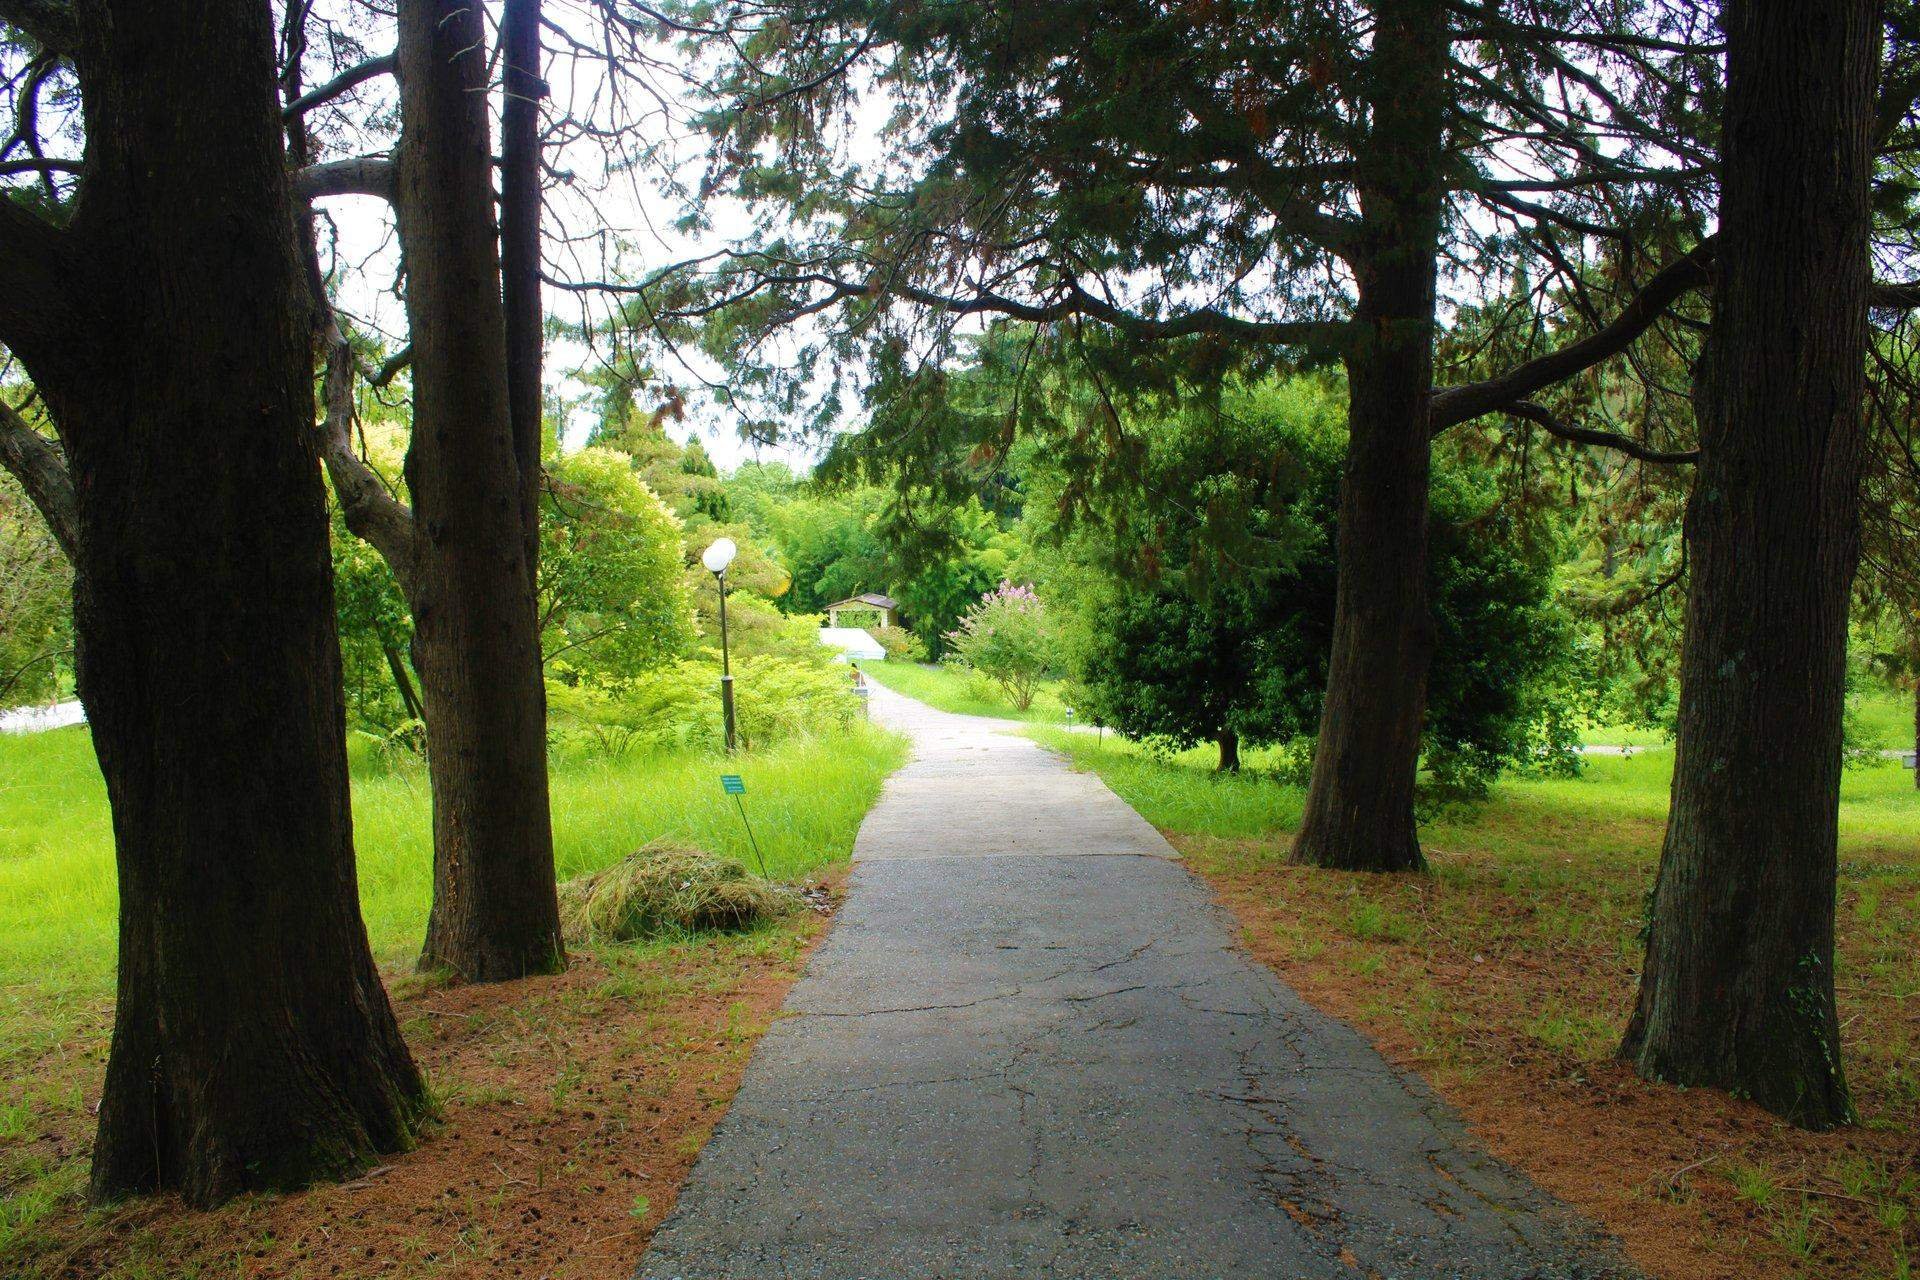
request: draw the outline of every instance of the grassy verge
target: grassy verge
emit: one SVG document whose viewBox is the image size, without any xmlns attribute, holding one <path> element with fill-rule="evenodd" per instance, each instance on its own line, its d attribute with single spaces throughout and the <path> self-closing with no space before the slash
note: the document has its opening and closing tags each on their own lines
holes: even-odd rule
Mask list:
<svg viewBox="0 0 1920 1280">
<path fill-rule="evenodd" d="M 374 1180 L 287 1197 L 250 1198 L 211 1215 L 184 1215 L 167 1199 L 100 1214 L 79 1208 L 111 1016 L 116 902 L 111 836 L 102 786 L 84 729 L 0 739 L 0 1273 L 8 1276 L 389 1275 L 495 1273 L 623 1275 L 659 1220 L 821 924 L 812 913 L 694 942 L 576 948 L 574 969 L 562 978 L 449 990 L 423 986 L 408 971 L 425 923 L 431 880 L 428 794 L 422 769 L 356 757 L 353 797 L 363 910 L 408 1040 L 441 1101 L 440 1121 L 423 1146 Z M 905 758 L 904 741 L 865 725 L 844 739 L 795 742 L 732 761 L 697 755 L 556 759 L 552 781 L 557 856 L 563 878 L 607 865 L 651 839 L 667 837 L 753 862 L 737 813 L 717 782 L 722 770 L 743 775 L 748 813 L 774 876 L 835 875 L 886 775 Z"/>
<path fill-rule="evenodd" d="M 1864 1124 L 1832 1134 L 1804 1134 L 1723 1093 L 1649 1086 L 1612 1059 L 1634 991 L 1642 914 L 1663 830 L 1672 754 L 1592 758 L 1580 779 L 1506 781 L 1485 806 L 1443 814 L 1423 826 L 1432 876 L 1352 876 L 1286 866 L 1283 851 L 1300 814 L 1301 792 L 1256 774 L 1216 778 L 1206 752 L 1159 758 L 1132 745 L 1037 729 L 1033 735 L 1093 770 L 1173 839 L 1243 923 L 1247 945 L 1315 1004 L 1363 1028 L 1389 1058 L 1428 1077 L 1495 1152 L 1612 1228 L 1650 1275 L 1676 1277 L 1816 1276 L 1820 1280 L 1911 1280 L 1920 1253 L 1920 977 L 1920 805 L 1907 774 L 1888 762 L 1848 771 L 1844 784 L 1837 972 L 1846 1063 Z"/>
<path fill-rule="evenodd" d="M 695 753 L 598 758 L 582 755 L 555 758 L 551 782 L 558 875 L 563 879 L 598 869 L 655 838 L 670 837 L 731 857 L 758 871 L 735 806 L 720 791 L 720 773 L 739 772 L 746 783 L 745 807 L 772 876 L 792 879 L 847 856 L 859 823 L 885 776 L 905 758 L 903 742 L 865 725 L 834 741 L 797 740 L 731 761 Z M 111 831 L 103 787 L 85 729 L 0 738 L 0 986 L 103 994 L 111 988 L 117 903 Z M 424 767 L 411 760 L 389 767 L 356 753 L 353 804 L 362 907 L 375 953 L 384 963 L 406 963 L 422 937 L 431 893 L 430 799 Z"/>
<path fill-rule="evenodd" d="M 861 670 L 884 686 L 948 712 L 1025 721 L 1040 724 L 1059 724 L 1065 721 L 1066 706 L 1059 681 L 1042 681 L 1029 708 L 1020 710 L 988 679 L 955 671 L 949 667 L 903 662 L 888 662 L 865 665 Z"/>
<path fill-rule="evenodd" d="M 1914 706 L 1912 692 L 1875 681 L 1854 692 L 1849 709 L 1849 744 L 1859 749 L 1871 751 L 1888 750 L 1911 751 L 1915 744 Z M 1580 735 L 1584 743 L 1643 747 L 1673 747 L 1672 737 L 1664 730 L 1626 725 L 1595 724 L 1586 727 Z"/>
</svg>

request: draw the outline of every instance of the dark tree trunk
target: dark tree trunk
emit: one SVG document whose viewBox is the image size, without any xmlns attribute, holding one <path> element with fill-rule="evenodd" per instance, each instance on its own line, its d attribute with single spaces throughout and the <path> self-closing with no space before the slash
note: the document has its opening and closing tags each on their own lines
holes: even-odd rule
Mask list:
<svg viewBox="0 0 1920 1280">
<path fill-rule="evenodd" d="M 33 229 L 11 205 L 0 231 L 0 333 L 34 376 L 62 436 L 75 493 L 77 677 L 112 809 L 120 897 L 117 1004 L 90 1182 L 95 1200 L 171 1187 L 195 1205 L 344 1174 L 406 1145 L 424 1094 L 369 953 L 357 899 L 325 504 L 311 432 L 311 356 L 276 103 L 270 6 L 256 0 L 166 6 L 92 1 L 76 6 L 71 36 L 87 136 L 85 192 L 68 230 Z M 23 274 L 44 268 L 58 291 L 23 295 Z M 30 264 L 15 256 L 22 234 L 45 238 Z M 20 319 L 29 306 L 58 328 Z"/>
<path fill-rule="evenodd" d="M 398 63 L 403 131 L 398 155 L 397 194 L 413 352 L 414 422 L 406 467 L 415 524 L 412 595 L 434 799 L 435 891 L 422 962 L 479 982 L 509 979 L 563 968 L 547 787 L 544 692 L 535 624 L 534 583 L 524 524 L 524 485 L 508 396 L 507 347 L 492 191 L 484 23 L 479 8 L 456 0 L 404 0 L 399 9 Z"/>
<path fill-rule="evenodd" d="M 1216 736 L 1218 755 L 1217 772 L 1228 773 L 1238 773 L 1241 767 L 1238 736 L 1230 729 L 1221 729 Z"/>
<path fill-rule="evenodd" d="M 1357 333 L 1345 355 L 1349 381 L 1349 436 L 1337 541 L 1338 583 L 1328 683 L 1302 825 L 1293 848 L 1294 861 L 1338 869 L 1388 871 L 1419 869 L 1423 864 L 1415 830 L 1414 800 L 1431 646 L 1427 541 L 1436 264 L 1443 195 L 1439 172 L 1448 44 L 1441 0 L 1396 0 L 1377 6 L 1378 24 L 1368 73 L 1373 82 L 1373 130 L 1358 162 L 1362 220 L 1359 242 L 1349 256 L 1358 283 Z"/>
<path fill-rule="evenodd" d="M 541 182 L 540 102 L 546 91 L 540 67 L 540 0 L 505 0 L 501 22 L 504 103 L 502 121 L 501 264 L 507 350 L 507 381 L 516 459 L 520 468 L 522 521 L 529 565 L 537 572 L 542 441 L 543 320 L 540 276 Z"/>
<path fill-rule="evenodd" d="M 1712 330 L 1695 393 L 1703 449 L 1686 527 L 1691 573 L 1671 811 L 1653 902 L 1640 995 L 1622 1050 L 1648 1078 L 1729 1088 L 1802 1125 L 1825 1128 L 1853 1116 L 1839 1057 L 1833 978 L 1836 837 L 1848 598 L 1855 565 L 1869 275 L 1867 198 L 1880 27 L 1875 0 L 1835 0 L 1815 7 L 1778 0 L 1730 0 L 1722 13 L 1728 48 L 1718 266 Z"/>
</svg>

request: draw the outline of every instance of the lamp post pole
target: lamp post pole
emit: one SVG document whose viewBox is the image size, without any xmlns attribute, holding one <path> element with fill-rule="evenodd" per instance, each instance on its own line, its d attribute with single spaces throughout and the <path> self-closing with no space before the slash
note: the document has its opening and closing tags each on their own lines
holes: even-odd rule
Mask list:
<svg viewBox="0 0 1920 1280">
<path fill-rule="evenodd" d="M 723 714 L 725 749 L 728 754 L 733 754 L 736 746 L 735 710 L 727 630 L 726 600 L 727 592 L 725 574 L 738 549 L 731 538 L 719 538 L 703 552 L 701 559 L 704 566 L 715 575 L 718 590 L 723 672 L 721 679 L 721 695 Z"/>
<path fill-rule="evenodd" d="M 736 739 L 733 679 L 730 673 L 730 665 L 727 626 L 726 599 L 727 593 L 725 573 L 723 569 L 716 577 L 719 593 L 719 614 L 722 645 L 723 673 L 721 679 L 721 695 L 724 725 L 725 749 L 730 754 L 734 752 Z"/>
</svg>

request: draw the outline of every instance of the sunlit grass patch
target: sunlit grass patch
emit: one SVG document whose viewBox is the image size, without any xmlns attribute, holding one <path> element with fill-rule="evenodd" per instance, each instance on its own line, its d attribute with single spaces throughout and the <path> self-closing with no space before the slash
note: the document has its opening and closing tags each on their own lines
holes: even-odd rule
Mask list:
<svg viewBox="0 0 1920 1280">
<path fill-rule="evenodd" d="M 738 810 L 719 784 L 721 773 L 739 773 L 745 782 L 744 808 L 772 879 L 795 879 L 848 856 L 859 824 L 885 777 L 905 759 L 905 741 L 866 724 L 842 736 L 791 739 L 768 750 L 733 757 L 685 752 L 605 758 L 556 753 L 550 780 L 557 872 L 562 881 L 597 870 L 654 841 L 672 840 L 760 868 Z M 111 831 L 102 783 L 84 727 L 0 739 L 0 1001 L 18 985 L 42 1002 L 56 989 L 94 998 L 111 991 L 117 905 Z M 352 793 L 361 905 L 376 956 L 396 966 L 410 959 L 423 935 L 432 886 L 430 798 L 424 766 L 410 759 L 387 765 L 370 753 L 356 751 Z"/>
<path fill-rule="evenodd" d="M 953 713 L 1046 723 L 1063 723 L 1067 707 L 1059 681 L 1041 680 L 1029 707 L 1021 711 L 987 677 L 942 666 L 905 662 L 878 662 L 862 666 L 862 671 L 888 688 Z"/>
</svg>

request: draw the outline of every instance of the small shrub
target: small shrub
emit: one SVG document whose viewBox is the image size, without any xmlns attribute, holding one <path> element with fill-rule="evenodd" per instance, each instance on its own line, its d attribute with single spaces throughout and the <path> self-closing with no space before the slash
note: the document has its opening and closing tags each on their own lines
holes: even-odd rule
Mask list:
<svg viewBox="0 0 1920 1280">
<path fill-rule="evenodd" d="M 739 661 L 735 667 L 736 719 L 740 745 L 748 749 L 764 748 L 791 736 L 844 734 L 863 713 L 846 668 L 828 662 L 823 653 L 800 659 L 773 654 L 756 655 Z"/>
<path fill-rule="evenodd" d="M 926 644 L 920 638 L 904 628 L 891 626 L 877 626 L 869 629 L 869 633 L 883 646 L 889 661 L 924 662 L 929 659 Z"/>
<path fill-rule="evenodd" d="M 1003 705 L 1005 701 L 1001 687 L 984 673 L 972 668 L 952 654 L 942 664 L 962 677 L 961 693 L 969 702 Z"/>
<path fill-rule="evenodd" d="M 719 749 L 723 737 L 717 661 L 688 659 L 628 679 L 568 684 L 555 679 L 547 682 L 552 725 L 562 734 L 584 738 L 606 754 L 621 755 L 632 749 Z M 737 740 L 743 749 L 763 749 L 791 736 L 843 734 L 861 714 L 844 668 L 810 652 L 801 658 L 766 652 L 734 659 Z"/>
<path fill-rule="evenodd" d="M 631 941 L 711 930 L 736 929 L 790 912 L 798 905 L 799 897 L 791 888 L 750 877 L 738 863 L 697 850 L 668 846 L 654 846 L 643 849 L 602 870 L 564 882 L 559 888 L 563 932 L 570 942 Z"/>
<path fill-rule="evenodd" d="M 1030 707 L 1039 682 L 1051 664 L 1054 642 L 1053 628 L 1045 609 L 1031 586 L 1002 582 L 997 588 L 986 593 L 960 618 L 958 627 L 946 637 L 965 664 L 992 680 L 1019 711 L 1025 711 Z"/>
</svg>

